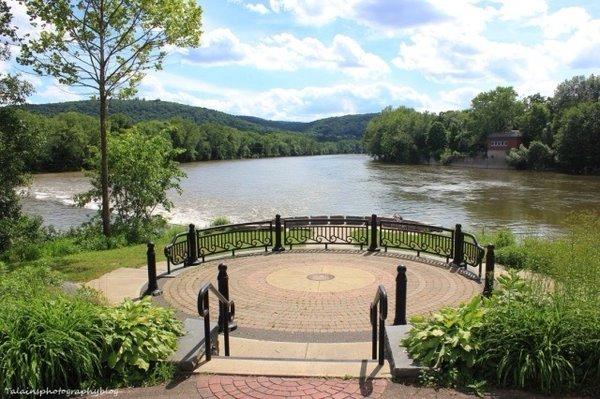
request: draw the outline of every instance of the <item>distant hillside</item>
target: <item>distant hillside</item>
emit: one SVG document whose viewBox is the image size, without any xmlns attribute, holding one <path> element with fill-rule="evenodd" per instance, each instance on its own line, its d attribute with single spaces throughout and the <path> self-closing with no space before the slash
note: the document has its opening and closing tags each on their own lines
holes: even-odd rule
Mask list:
<svg viewBox="0 0 600 399">
<path fill-rule="evenodd" d="M 361 114 L 327 118 L 307 123 L 299 122 L 272 121 L 250 116 L 237 116 L 210 109 L 157 100 L 134 100 L 112 100 L 110 104 L 110 114 L 120 113 L 126 114 L 136 122 L 155 119 L 162 120 L 180 117 L 192 120 L 199 124 L 207 122 L 217 123 L 223 125 L 246 131 L 266 132 L 271 131 L 289 131 L 310 134 L 320 139 L 340 139 L 361 138 L 367 124 L 375 114 Z M 98 117 L 98 106 L 96 100 L 39 104 L 29 104 L 22 106 L 29 111 L 49 116 L 68 111 L 74 111 Z"/>
</svg>

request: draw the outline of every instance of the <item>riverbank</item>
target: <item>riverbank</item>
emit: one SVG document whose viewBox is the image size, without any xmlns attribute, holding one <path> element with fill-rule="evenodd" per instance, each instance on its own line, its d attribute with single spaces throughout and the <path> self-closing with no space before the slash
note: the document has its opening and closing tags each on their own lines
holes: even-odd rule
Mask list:
<svg viewBox="0 0 600 399">
<path fill-rule="evenodd" d="M 198 162 L 180 165 L 188 177 L 181 182 L 183 194 L 168 193 L 175 206 L 171 213 L 164 215 L 174 224 L 195 223 L 198 227 L 205 226 L 217 216 L 228 215 L 232 223 L 273 218 L 276 213 L 287 216 L 348 214 L 365 216 L 375 212 L 380 215 L 399 215 L 407 219 L 448 227 L 458 223 L 474 232 L 506 226 L 518 234 L 546 235 L 561 232 L 564 216 L 572 211 L 600 209 L 600 176 L 576 176 L 550 172 L 499 170 L 420 165 L 401 165 L 378 162 L 365 155 L 329 155 L 322 156 L 275 158 L 248 160 Z M 87 180 L 81 173 L 35 175 L 29 190 L 32 196 L 23 200 L 25 208 L 68 229 L 83 222 L 93 210 L 83 210 L 67 205 L 73 196 L 90 188 Z"/>
</svg>

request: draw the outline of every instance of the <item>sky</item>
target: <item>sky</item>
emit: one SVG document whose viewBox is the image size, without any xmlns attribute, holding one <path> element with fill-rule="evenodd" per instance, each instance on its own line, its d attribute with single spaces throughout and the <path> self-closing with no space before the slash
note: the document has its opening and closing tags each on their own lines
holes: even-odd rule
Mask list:
<svg viewBox="0 0 600 399">
<path fill-rule="evenodd" d="M 308 121 L 331 116 L 379 111 L 386 106 L 405 106 L 432 112 L 467 108 L 475 94 L 500 86 L 513 86 L 521 96 L 533 94 L 551 95 L 557 84 L 573 76 L 600 73 L 600 0 L 245 0 L 198 0 L 203 9 L 202 45 L 198 48 L 171 49 L 162 71 L 148 73 L 140 85 L 138 98 L 158 99 L 205 107 L 239 115 L 249 115 L 276 120 Z M 28 101 L 38 103 L 86 99 L 86 94 L 60 85 L 50 77 L 37 77 L 13 62 L 0 63 L 0 72 L 21 71 L 36 87 L 36 92 Z M 14 0 L 8 0 L 13 6 L 14 20 L 24 33 L 30 30 L 23 8 Z"/>
</svg>

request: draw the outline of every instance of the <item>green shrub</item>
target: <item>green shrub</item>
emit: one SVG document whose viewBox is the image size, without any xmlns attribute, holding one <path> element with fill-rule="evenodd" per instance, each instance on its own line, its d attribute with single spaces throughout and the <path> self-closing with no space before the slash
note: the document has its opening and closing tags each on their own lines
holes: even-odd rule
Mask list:
<svg viewBox="0 0 600 399">
<path fill-rule="evenodd" d="M 514 245 L 503 247 L 495 251 L 496 258 L 496 262 L 502 265 L 515 268 L 522 269 L 525 265 L 527 261 L 527 255 L 523 247 Z"/>
<path fill-rule="evenodd" d="M 52 389 L 70 387 L 82 387 L 93 385 L 93 381 L 101 375 L 101 358 L 104 342 L 104 337 L 107 333 L 105 324 L 96 306 L 88 302 L 63 295 L 46 296 L 38 294 L 27 299 L 8 303 L 0 313 L 0 373 L 3 377 L 0 381 L 0 388 L 40 389 L 45 388 Z"/>
<path fill-rule="evenodd" d="M 137 302 L 128 301 L 115 308 L 107 307 L 103 298 L 93 289 L 81 289 L 71 295 L 61 290 L 62 281 L 57 274 L 46 267 L 35 267 L 27 266 L 5 274 L 0 281 L 0 373 L 0 392 L 7 388 L 16 389 L 109 387 L 128 386 L 162 382 L 171 376 L 174 368 L 165 360 L 176 349 L 177 339 L 181 334 L 181 323 L 175 319 L 172 311 L 151 305 L 148 299 Z"/>
<path fill-rule="evenodd" d="M 164 362 L 170 354 L 175 351 L 178 337 L 182 335 L 182 327 L 180 322 L 174 318 L 173 311 L 164 308 L 152 306 L 148 298 L 137 302 L 127 300 L 118 307 L 110 309 L 107 313 L 107 319 L 112 327 L 110 332 L 105 338 L 108 349 L 106 353 L 105 360 L 111 373 L 109 377 L 110 385 L 136 385 L 142 383 L 145 379 L 147 374 L 153 374 L 164 367 Z"/>
<path fill-rule="evenodd" d="M 210 222 L 210 226 L 212 227 L 216 227 L 226 225 L 232 224 L 231 223 L 230 219 L 224 216 L 220 216 L 218 217 L 217 217 Z"/>
<path fill-rule="evenodd" d="M 434 314 L 428 319 L 420 317 L 415 317 L 410 321 L 413 326 L 408 336 L 403 342 L 412 358 L 421 364 L 430 367 L 443 384 L 452 386 L 473 384 L 472 369 L 477 359 L 477 354 L 480 347 L 476 333 L 481 326 L 485 310 L 481 305 L 481 297 L 476 297 L 468 303 L 455 308 L 445 308 Z"/>
</svg>

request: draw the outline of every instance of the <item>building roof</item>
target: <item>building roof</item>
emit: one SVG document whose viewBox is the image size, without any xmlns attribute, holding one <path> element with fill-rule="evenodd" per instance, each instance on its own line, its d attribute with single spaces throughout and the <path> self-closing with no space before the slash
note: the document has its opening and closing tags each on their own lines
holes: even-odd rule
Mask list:
<svg viewBox="0 0 600 399">
<path fill-rule="evenodd" d="M 508 131 L 492 133 L 487 137 L 490 138 L 503 138 L 518 137 L 522 137 L 521 131 L 517 130 L 508 130 Z"/>
</svg>

